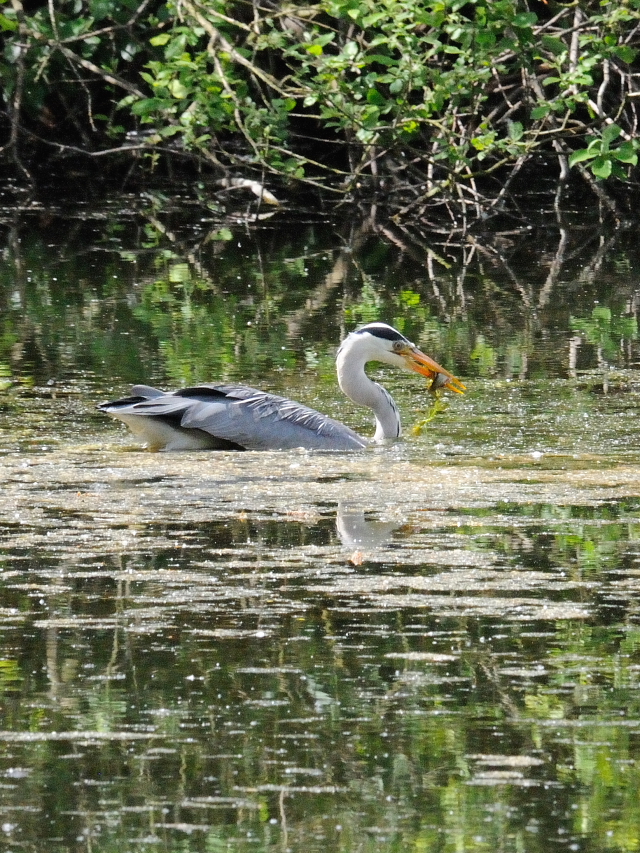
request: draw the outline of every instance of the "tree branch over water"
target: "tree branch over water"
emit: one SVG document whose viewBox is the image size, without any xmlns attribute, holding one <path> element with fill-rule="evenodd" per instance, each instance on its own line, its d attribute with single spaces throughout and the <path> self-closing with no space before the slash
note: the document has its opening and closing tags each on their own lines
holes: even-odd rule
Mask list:
<svg viewBox="0 0 640 853">
<path fill-rule="evenodd" d="M 361 1 L 323 0 L 315 5 L 232 2 L 221 0 L 144 0 L 133 9 L 125 0 L 107 0 L 97 8 L 83 1 L 81 15 L 72 0 L 23 5 L 13 0 L 0 14 L 7 48 L 0 64 L 4 101 L 2 154 L 6 165 L 29 180 L 42 181 L 41 161 L 49 175 L 47 151 L 107 154 L 116 166 L 134 157 L 139 181 L 163 164 L 192 162 L 195 168 L 210 168 L 212 180 L 233 178 L 276 182 L 278 196 L 310 188 L 355 200 L 376 200 L 395 221 L 444 215 L 460 226 L 517 208 L 513 200 L 534 188 L 559 202 L 573 186 L 585 188 L 618 219 L 636 213 L 632 198 L 637 191 L 640 0 L 619 4 L 573 3 L 564 7 L 530 0 L 419 0 Z"/>
</svg>

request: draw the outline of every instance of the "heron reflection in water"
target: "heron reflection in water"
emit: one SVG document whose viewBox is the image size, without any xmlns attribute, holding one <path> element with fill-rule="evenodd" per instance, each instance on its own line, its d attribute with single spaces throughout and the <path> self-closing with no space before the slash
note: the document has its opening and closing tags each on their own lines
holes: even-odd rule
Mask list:
<svg viewBox="0 0 640 853">
<path fill-rule="evenodd" d="M 380 520 L 376 518 L 367 518 L 367 514 L 363 508 L 357 504 L 339 502 L 336 514 L 336 530 L 341 543 L 345 548 L 363 550 L 374 550 L 384 547 L 389 541 L 393 533 L 404 525 L 400 520 L 390 521 Z"/>
<path fill-rule="evenodd" d="M 131 397 L 97 406 L 102 411 L 121 420 L 153 450 L 286 450 L 299 448 L 338 451 L 355 450 L 396 439 L 401 435 L 401 422 L 395 402 L 385 389 L 366 375 L 364 366 L 372 360 L 415 372 L 432 380 L 430 391 L 448 389 L 462 394 L 466 388 L 457 378 L 420 350 L 397 330 L 377 321 L 348 334 L 338 350 L 336 366 L 340 388 L 354 403 L 370 408 L 374 415 L 376 427 L 372 442 L 343 424 L 297 402 L 243 385 L 229 384 L 209 384 L 168 392 L 141 385 L 133 386 Z"/>
</svg>

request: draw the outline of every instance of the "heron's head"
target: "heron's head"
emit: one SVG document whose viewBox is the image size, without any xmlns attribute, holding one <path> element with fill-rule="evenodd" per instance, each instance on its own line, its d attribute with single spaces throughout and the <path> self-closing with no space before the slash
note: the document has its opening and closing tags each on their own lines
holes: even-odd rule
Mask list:
<svg viewBox="0 0 640 853">
<path fill-rule="evenodd" d="M 364 361 L 378 361 L 415 372 L 430 379 L 432 392 L 443 387 L 461 394 L 466 390 L 464 384 L 448 371 L 419 349 L 403 335 L 391 326 L 380 322 L 374 322 L 366 325 L 351 333 L 345 340 L 341 348 L 347 348 L 360 354 Z"/>
</svg>

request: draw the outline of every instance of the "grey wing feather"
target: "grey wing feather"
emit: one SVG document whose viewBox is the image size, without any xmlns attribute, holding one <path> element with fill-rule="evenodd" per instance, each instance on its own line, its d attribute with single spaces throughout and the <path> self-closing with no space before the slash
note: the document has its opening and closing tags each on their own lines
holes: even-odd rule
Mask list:
<svg viewBox="0 0 640 853">
<path fill-rule="evenodd" d="M 132 428 L 140 416 L 140 433 L 144 432 L 143 421 L 169 423 L 176 434 L 197 431 L 194 435 L 209 435 L 221 446 L 233 446 L 250 450 L 282 450 L 302 447 L 309 449 L 349 450 L 364 448 L 368 442 L 346 426 L 312 409 L 290 400 L 243 385 L 210 385 L 206 384 L 169 393 L 162 392 L 148 386 L 133 386 L 133 396 L 124 400 L 100 406 L 102 410 L 122 419 Z M 156 446 L 158 441 L 149 440 Z"/>
<path fill-rule="evenodd" d="M 222 400 L 203 400 L 188 409 L 182 419 L 182 426 L 197 428 L 223 439 L 237 443 L 250 450 L 280 450 L 297 448 L 346 450 L 362 448 L 367 445 L 367 441 L 342 424 L 310 408 L 285 398 L 263 392 L 247 386 L 221 385 L 212 389 L 224 395 Z M 191 400 L 200 396 L 199 389 L 186 389 Z"/>
<path fill-rule="evenodd" d="M 148 399 L 163 396 L 166 392 L 147 385 L 136 385 L 132 387 L 132 395 L 143 397 Z"/>
</svg>

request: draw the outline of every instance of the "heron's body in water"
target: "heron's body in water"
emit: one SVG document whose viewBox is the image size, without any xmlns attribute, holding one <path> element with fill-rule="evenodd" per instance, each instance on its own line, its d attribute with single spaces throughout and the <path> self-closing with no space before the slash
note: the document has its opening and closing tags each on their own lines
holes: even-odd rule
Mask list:
<svg viewBox="0 0 640 853">
<path fill-rule="evenodd" d="M 100 410 L 122 421 L 151 448 L 166 450 L 285 450 L 298 448 L 341 451 L 362 449 L 372 443 L 345 425 L 297 402 L 243 385 L 229 384 L 205 384 L 168 393 L 148 386 L 133 386 L 132 397 L 98 406 Z M 383 323 L 371 323 L 347 335 L 338 352 L 336 365 L 339 384 L 342 390 L 353 402 L 372 409 L 377 427 L 372 442 L 381 443 L 398 438 L 401 433 L 400 417 L 392 397 L 382 386 L 368 378 L 364 369 L 367 362 L 378 361 L 416 372 L 431 379 L 433 388 L 447 388 L 462 394 L 464 386 L 458 379 L 422 352 L 398 331 Z"/>
</svg>

